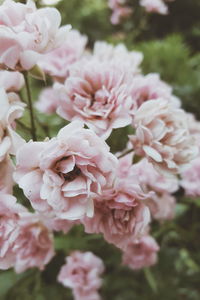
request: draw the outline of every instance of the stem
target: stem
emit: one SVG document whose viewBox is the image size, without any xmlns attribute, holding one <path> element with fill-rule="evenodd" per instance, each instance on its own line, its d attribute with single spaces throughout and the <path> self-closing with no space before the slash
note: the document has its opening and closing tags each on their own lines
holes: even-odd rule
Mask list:
<svg viewBox="0 0 200 300">
<path fill-rule="evenodd" d="M 127 150 L 122 153 L 122 154 L 118 156 L 118 159 L 121 158 L 134 151 L 133 148 L 128 150 Z"/>
<path fill-rule="evenodd" d="M 30 87 L 28 77 L 28 72 L 24 72 L 24 76 L 26 89 L 27 92 L 28 104 L 30 115 L 31 131 L 31 133 L 33 141 L 37 141 L 36 130 L 34 118 L 34 114 L 32 102 Z"/>
</svg>

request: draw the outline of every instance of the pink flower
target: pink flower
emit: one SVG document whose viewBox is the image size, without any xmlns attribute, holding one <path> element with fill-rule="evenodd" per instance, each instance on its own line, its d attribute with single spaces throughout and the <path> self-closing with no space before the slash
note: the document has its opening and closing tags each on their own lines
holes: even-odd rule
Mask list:
<svg viewBox="0 0 200 300">
<path fill-rule="evenodd" d="M 104 271 L 104 265 L 101 259 L 96 256 L 91 252 L 82 253 L 78 251 L 73 251 L 70 256 L 66 257 L 66 264 L 62 267 L 58 276 L 58 281 L 66 287 L 68 287 L 72 289 L 75 300 L 100 300 L 101 298 L 98 293 L 98 289 L 102 286 L 102 280 L 100 276 Z"/>
<path fill-rule="evenodd" d="M 19 230 L 18 226 L 18 222 L 20 217 L 19 214 L 25 211 L 25 210 L 21 205 L 16 203 L 16 199 L 13 196 L 0 192 L 0 269 L 7 269 L 13 266 L 15 262 L 15 255 L 13 249 Z"/>
<path fill-rule="evenodd" d="M 132 172 L 139 178 L 139 182 L 141 186 L 143 191 L 147 192 L 154 191 L 150 198 L 145 201 L 145 203 L 149 208 L 153 217 L 154 218 L 160 220 L 171 219 L 174 217 L 176 201 L 174 197 L 169 194 L 178 191 L 179 185 L 178 179 L 176 176 L 172 176 L 168 177 L 161 174 L 155 169 L 151 163 L 149 163 L 145 158 L 132 166 Z"/>
<path fill-rule="evenodd" d="M 196 157 L 198 150 L 191 135 L 190 136 L 187 119 L 187 116 L 183 110 L 175 107 L 174 105 L 165 99 L 160 98 L 156 100 L 150 100 L 143 103 L 135 113 L 133 121 L 133 125 L 136 129 L 136 134 L 129 137 L 137 154 L 142 156 L 146 156 L 150 162 L 152 162 L 156 168 L 168 174 L 177 173 L 194 158 Z"/>
<path fill-rule="evenodd" d="M 138 182 L 138 178 L 131 173 L 131 169 L 128 164 L 127 168 L 127 172 L 125 175 L 125 171 L 122 167 L 125 161 L 120 159 L 120 163 L 118 169 L 118 178 L 113 189 L 106 191 L 101 198 L 95 200 L 94 205 L 95 203 L 94 217 L 90 219 L 85 217 L 82 221 L 83 224 L 87 233 L 103 233 L 105 239 L 109 242 L 122 249 L 126 249 L 128 241 L 132 238 L 138 239 L 145 233 L 150 220 L 150 215 L 148 207 L 143 202 L 150 197 L 152 193 L 144 193 L 141 188 Z"/>
<path fill-rule="evenodd" d="M 139 241 L 134 241 L 136 240 L 130 241 L 130 242 L 127 249 L 123 254 L 122 260 L 123 264 L 124 264 L 135 270 L 140 269 L 144 267 L 148 267 L 154 265 L 157 261 L 157 252 L 159 251 L 159 247 L 155 240 L 151 236 L 147 235 L 142 237 Z"/>
<path fill-rule="evenodd" d="M 66 39 L 59 48 L 56 49 L 52 51 L 45 55 L 39 63 L 39 65 L 45 72 L 59 81 L 62 82 L 66 79 L 69 74 L 69 67 L 74 63 L 80 59 L 84 52 L 86 45 L 87 41 L 87 37 L 82 35 L 76 30 L 71 30 L 68 34 Z"/>
<path fill-rule="evenodd" d="M 131 93 L 136 107 L 138 108 L 145 102 L 149 100 L 153 100 L 161 98 L 165 98 L 174 103 L 179 101 L 179 99 L 174 96 L 172 96 L 172 88 L 163 81 L 161 80 L 159 75 L 155 73 L 149 74 L 145 76 L 141 75 L 139 75 L 134 77 L 133 82 L 131 88 Z"/>
<path fill-rule="evenodd" d="M 115 175 L 115 171 L 117 163 L 117 159 L 109 152 L 109 148 L 106 143 L 97 136 L 90 129 L 84 129 L 82 122 L 73 122 L 60 130 L 57 137 L 45 142 L 29 142 L 19 149 L 16 159 L 17 161 L 17 169 L 15 174 L 15 178 L 20 187 L 23 189 L 25 194 L 30 201 L 34 209 L 41 212 L 54 212 L 55 216 L 60 219 L 78 219 L 85 215 L 93 216 L 93 198 L 98 195 L 101 195 L 103 190 L 112 186 Z M 32 159 L 28 159 L 31 151 Z"/>
<path fill-rule="evenodd" d="M 189 167 L 182 172 L 181 175 L 182 178 L 180 183 L 181 185 L 185 190 L 186 195 L 195 197 L 199 197 L 200 195 L 200 156 L 199 156 L 191 162 Z"/>
<path fill-rule="evenodd" d="M 14 166 L 9 156 L 6 156 L 0 163 L 0 192 L 8 193 L 12 194 L 12 190 L 14 183 L 13 178 Z"/>
<path fill-rule="evenodd" d="M 200 150 L 200 122 L 197 120 L 196 120 L 195 116 L 191 113 L 187 113 L 187 117 L 189 130 L 190 134 L 192 135 L 195 140 L 197 145 L 199 148 Z"/>
<path fill-rule="evenodd" d="M 17 150 L 24 142 L 24 140 L 13 130 L 14 121 L 22 116 L 24 109 L 24 104 L 22 103 L 17 95 L 13 93 L 6 94 L 5 90 L 2 88 L 0 88 L 0 104 L 1 108 L 0 113 L 0 161 L 4 160 L 8 153 L 9 154 L 15 154 Z"/>
<path fill-rule="evenodd" d="M 6 71 L 2 70 L 4 71 L 0 71 L 0 87 L 4 88 L 6 91 L 7 92 L 16 92 L 22 89 L 22 88 L 24 84 L 24 78 L 22 74 L 18 72 L 12 72 Z"/>
<path fill-rule="evenodd" d="M 38 216 L 28 213 L 22 213 L 18 223 L 19 229 L 18 235 L 16 239 L 14 244 L 13 251 L 15 254 L 15 259 L 14 268 L 17 273 L 21 273 L 30 268 L 37 267 L 41 270 L 43 270 L 45 266 L 52 258 L 54 256 L 53 237 L 52 235 L 40 220 Z"/>
<path fill-rule="evenodd" d="M 111 63 L 114 65 L 123 65 L 123 68 L 127 69 L 127 72 L 130 72 L 135 75 L 136 74 L 140 73 L 140 66 L 142 62 L 143 58 L 143 54 L 141 52 L 135 51 L 128 51 L 128 50 L 125 45 L 121 43 L 115 46 L 106 42 L 102 42 L 98 41 L 94 43 L 93 55 L 94 57 L 103 62 Z"/>
<path fill-rule="evenodd" d="M 130 15 L 133 11 L 130 7 L 126 6 L 126 0 L 108 0 L 109 7 L 113 10 L 113 12 L 111 16 L 111 23 L 115 25 L 119 24 L 120 23 L 122 18 L 126 18 L 126 17 L 130 16 Z"/>
<path fill-rule="evenodd" d="M 164 2 L 163 0 L 140 0 L 140 5 L 143 6 L 148 13 L 156 13 L 166 15 L 168 12 L 168 8 Z"/>
<path fill-rule="evenodd" d="M 95 59 L 88 60 L 90 61 L 85 60 L 74 65 L 70 70 L 70 75 L 65 82 L 65 85 L 56 85 L 59 93 L 59 106 L 57 111 L 60 116 L 69 121 L 78 119 L 83 121 L 100 136 L 106 139 L 111 133 L 113 128 L 120 128 L 126 126 L 132 122 L 131 113 L 130 109 L 132 104 L 132 100 L 129 89 L 129 85 L 132 78 L 131 74 L 125 71 L 122 66 L 110 64 L 107 62 L 101 62 Z"/>
<path fill-rule="evenodd" d="M 51 87 L 50 87 L 43 89 L 39 96 L 39 100 L 36 103 L 36 108 L 40 111 L 47 114 L 51 114 L 55 112 L 58 106 L 58 98 L 57 91 Z"/>
<path fill-rule="evenodd" d="M 42 8 L 37 10 L 34 2 L 30 0 L 25 4 L 17 3 L 11 0 L 6 0 L 0 7 L 0 37 L 1 41 L 0 50 L 0 63 L 3 67 L 12 69 L 29 70 L 36 64 L 40 57 L 40 54 L 44 54 L 60 45 L 64 39 L 69 27 L 59 28 L 61 20 L 61 17 L 58 11 L 54 8 Z"/>
</svg>

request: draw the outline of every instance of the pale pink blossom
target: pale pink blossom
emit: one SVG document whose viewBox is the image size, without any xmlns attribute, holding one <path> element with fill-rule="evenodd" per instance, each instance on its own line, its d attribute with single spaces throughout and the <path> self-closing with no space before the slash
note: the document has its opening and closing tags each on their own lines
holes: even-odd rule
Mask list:
<svg viewBox="0 0 200 300">
<path fill-rule="evenodd" d="M 126 68 L 128 72 L 130 72 L 135 75 L 136 74 L 140 73 L 140 66 L 142 62 L 143 58 L 143 54 L 141 52 L 135 51 L 129 51 L 124 44 L 120 43 L 115 46 L 106 42 L 100 41 L 98 41 L 94 43 L 93 56 L 99 59 L 100 61 L 114 64 L 115 65 L 123 65 L 123 68 Z"/>
<path fill-rule="evenodd" d="M 60 218 L 55 216 L 55 215 L 52 210 L 51 212 L 43 212 L 38 214 L 43 223 L 50 231 L 54 231 L 57 232 L 61 231 L 66 234 L 67 233 L 69 232 L 74 225 L 79 224 L 80 224 L 79 220 L 72 220 L 60 219 Z"/>
<path fill-rule="evenodd" d="M 200 156 L 199 156 L 191 162 L 189 167 L 181 173 L 181 181 L 180 183 L 183 188 L 184 188 L 186 195 L 194 197 L 199 197 L 200 195 Z"/>
<path fill-rule="evenodd" d="M 148 267 L 154 265 L 157 261 L 157 252 L 159 251 L 159 247 L 154 238 L 148 235 L 145 235 L 138 241 L 133 240 L 129 242 L 129 244 L 126 250 L 123 254 L 122 259 L 123 264 L 128 266 L 132 269 L 135 270 L 140 269 L 144 267 Z"/>
<path fill-rule="evenodd" d="M 195 140 L 196 143 L 200 150 L 200 123 L 195 117 L 192 113 L 187 113 L 187 117 L 189 130 L 190 134 L 192 135 Z"/>
<path fill-rule="evenodd" d="M 168 8 L 164 1 L 162 0 L 140 0 L 140 5 L 143 6 L 148 13 L 156 13 L 166 15 L 168 12 Z"/>
<path fill-rule="evenodd" d="M 6 94 L 5 90 L 2 88 L 0 88 L 0 108 L 1 106 L 0 115 L 0 161 L 4 160 L 4 159 L 7 155 L 8 154 L 15 154 L 17 150 L 24 142 L 24 140 L 15 132 L 14 127 L 14 121 L 22 116 L 24 109 L 24 105 L 20 100 L 17 94 L 13 93 Z"/>
<path fill-rule="evenodd" d="M 150 210 L 152 217 L 158 220 L 172 219 L 174 217 L 176 200 L 171 194 L 177 191 L 179 187 L 179 179 L 175 176 L 165 176 L 157 171 L 153 166 L 146 158 L 142 159 L 138 163 L 132 164 L 133 158 L 133 154 L 129 154 L 120 159 L 120 171 L 123 175 L 125 177 L 129 176 L 131 178 L 138 178 L 139 185 L 144 193 L 151 193 L 147 199 L 144 202 Z M 126 169 L 129 172 L 125 172 Z"/>
<path fill-rule="evenodd" d="M 98 195 L 101 195 L 104 189 L 109 188 L 113 185 L 117 163 L 116 157 L 109 152 L 109 148 L 105 142 L 96 135 L 93 131 L 83 128 L 83 123 L 76 121 L 66 126 L 60 130 L 57 137 L 45 142 L 33 142 L 31 141 L 20 148 L 16 156 L 17 168 L 15 175 L 15 179 L 22 189 L 36 211 L 43 212 L 54 212 L 55 216 L 60 219 L 69 219 L 74 220 L 83 217 L 84 215 L 93 216 L 93 198 Z M 29 158 L 31 151 L 31 161 Z"/>
<path fill-rule="evenodd" d="M 110 190 L 105 191 L 102 197 L 94 201 L 95 208 L 94 213 L 94 217 L 90 219 L 86 217 L 82 220 L 86 233 L 102 233 L 107 241 L 122 249 L 126 249 L 128 241 L 132 238 L 138 239 L 146 232 L 150 219 L 150 213 L 148 208 L 145 204 L 145 201 L 152 196 L 152 194 L 143 192 L 139 183 L 139 178 L 132 173 L 129 164 L 124 164 L 124 159 L 120 159 L 119 166 L 117 172 L 117 178 L 115 186 Z"/>
<path fill-rule="evenodd" d="M 14 169 L 15 169 L 13 164 L 11 160 L 8 155 L 0 162 L 0 192 L 8 193 L 12 194 L 12 189 L 14 184 L 13 175 Z"/>
<path fill-rule="evenodd" d="M 129 86 L 133 76 L 125 70 L 123 66 L 110 64 L 107 62 L 101 62 L 95 58 L 90 60 L 84 60 L 79 62 L 70 69 L 70 75 L 66 80 L 64 85 L 57 84 L 57 88 L 59 95 L 59 105 L 57 112 L 60 116 L 69 121 L 78 119 L 83 121 L 101 137 L 105 139 L 111 134 L 112 129 L 124 127 L 131 123 L 132 118 L 130 109 L 132 104 L 132 99 L 130 95 L 130 91 Z"/>
<path fill-rule="evenodd" d="M 13 250 L 13 248 L 19 232 L 18 224 L 20 216 L 20 213 L 24 212 L 25 210 L 21 205 L 16 203 L 16 198 L 10 195 L 0 192 L 0 269 L 7 269 L 14 266 L 15 260 L 15 254 Z"/>
<path fill-rule="evenodd" d="M 139 75 L 134 77 L 131 87 L 131 93 L 134 103 L 135 107 L 138 108 L 145 102 L 149 100 L 153 100 L 161 98 L 164 98 L 178 107 L 180 106 L 180 100 L 172 94 L 172 88 L 167 84 L 163 81 L 160 78 L 159 74 L 153 73 L 151 73 L 145 76 L 141 75 Z"/>
<path fill-rule="evenodd" d="M 11 72 L 3 70 L 1 70 L 0 73 L 0 87 L 4 88 L 6 91 L 7 92 L 16 92 L 22 89 L 22 88 L 24 84 L 24 78 L 22 74 L 18 72 Z"/>
<path fill-rule="evenodd" d="M 1 41 L 0 50 L 0 63 L 3 68 L 17 69 L 22 70 L 29 70 L 35 65 L 40 58 L 42 54 L 46 53 L 59 46 L 64 40 L 69 29 L 69 26 L 59 28 L 61 21 L 61 17 L 58 11 L 54 8 L 42 8 L 37 10 L 34 1 L 28 0 L 26 4 L 18 3 L 11 0 L 6 0 L 0 7 L 0 37 Z"/>
<path fill-rule="evenodd" d="M 57 48 L 54 50 L 45 55 L 39 63 L 39 65 L 44 71 L 46 73 L 53 77 L 55 79 L 62 82 L 66 79 L 69 74 L 69 67 L 74 63 L 80 59 L 84 52 L 87 42 L 87 37 L 83 35 L 82 35 L 76 30 L 71 30 L 68 34 L 66 39 L 59 48 Z"/>
<path fill-rule="evenodd" d="M 42 271 L 47 263 L 48 264 L 54 255 L 53 238 L 52 234 L 49 231 L 40 220 L 38 216 L 33 214 L 27 213 L 21 213 L 20 218 L 18 222 L 19 230 L 17 238 L 14 243 L 13 251 L 15 255 L 15 259 L 14 266 L 16 272 L 20 273 L 30 268 L 37 267 Z"/>
<path fill-rule="evenodd" d="M 66 259 L 66 264 L 62 267 L 58 276 L 58 281 L 66 287 L 71 288 L 74 296 L 74 300 L 100 300 L 101 298 L 98 291 L 102 284 L 102 280 L 100 277 L 104 270 L 104 265 L 102 260 L 96 256 L 91 252 L 85 252 L 83 253 L 79 251 L 73 251 Z"/>
<path fill-rule="evenodd" d="M 130 136 L 130 140 L 132 143 L 136 154 L 147 157 L 149 161 L 153 163 L 156 168 L 167 174 L 177 173 L 197 156 L 198 152 L 198 149 L 193 138 L 189 132 L 187 117 L 186 113 L 181 109 L 174 107 L 174 105 L 165 99 L 160 98 L 156 100 L 150 100 L 143 103 L 135 113 L 133 120 L 133 125 L 136 129 L 135 135 Z"/>
<path fill-rule="evenodd" d="M 108 0 L 108 4 L 109 6 L 112 10 L 113 11 L 111 17 L 111 23 L 115 25 L 119 24 L 121 21 L 121 19 L 125 18 L 131 15 L 133 11 L 131 7 L 127 6 L 126 0 Z"/>
<path fill-rule="evenodd" d="M 58 99 L 59 99 L 57 91 L 52 87 L 48 87 L 48 88 L 43 89 L 40 94 L 39 97 L 38 101 L 36 103 L 36 108 L 41 112 L 47 114 L 51 114 L 55 112 L 58 106 Z"/>
</svg>

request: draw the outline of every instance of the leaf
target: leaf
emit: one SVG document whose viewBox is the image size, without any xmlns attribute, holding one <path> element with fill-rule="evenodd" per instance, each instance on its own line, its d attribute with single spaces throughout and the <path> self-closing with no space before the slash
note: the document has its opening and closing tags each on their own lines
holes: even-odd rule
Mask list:
<svg viewBox="0 0 200 300">
<path fill-rule="evenodd" d="M 152 272 L 151 271 L 149 268 L 145 268 L 144 271 L 145 276 L 148 283 L 154 293 L 157 293 L 157 284 Z"/>
<path fill-rule="evenodd" d="M 35 65 L 29 72 L 30 75 L 34 78 L 39 80 L 46 81 L 46 77 L 45 74 L 41 68 L 37 65 Z"/>
</svg>

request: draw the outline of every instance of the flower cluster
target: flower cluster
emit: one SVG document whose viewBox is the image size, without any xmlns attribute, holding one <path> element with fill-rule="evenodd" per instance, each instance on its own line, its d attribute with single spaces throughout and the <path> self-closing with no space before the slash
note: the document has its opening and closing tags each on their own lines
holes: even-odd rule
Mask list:
<svg viewBox="0 0 200 300">
<path fill-rule="evenodd" d="M 60 27 L 61 18 L 59 12 L 53 8 L 37 9 L 33 1 L 29 1 L 25 4 L 17 3 L 11 0 L 6 0 L 0 7 L 0 68 L 0 215 L 0 269 L 5 270 L 12 267 L 19 273 L 35 266 L 42 271 L 54 255 L 54 231 L 67 233 L 75 225 L 82 227 L 87 234 L 100 234 L 108 242 L 120 249 L 122 253 L 122 263 L 133 269 L 139 269 L 156 263 L 159 246 L 150 234 L 151 219 L 161 221 L 174 218 L 176 201 L 173 194 L 182 186 L 188 195 L 199 196 L 200 160 L 199 154 L 200 142 L 200 123 L 182 109 L 180 99 L 173 95 L 172 88 L 160 79 L 158 74 L 143 75 L 140 67 L 143 57 L 141 53 L 129 50 L 122 44 L 114 46 L 104 42 L 96 42 L 92 50 L 86 49 L 87 37 L 74 30 L 68 32 L 69 26 Z M 99 278 L 104 269 L 102 261 L 90 252 L 83 253 L 76 251 L 68 256 L 58 276 L 58 281 L 72 290 L 76 300 L 100 300 L 99 290 L 103 281 Z M 53 137 L 44 136 L 38 140 L 36 135 L 34 123 L 34 108 L 45 114 L 56 114 L 60 122 L 69 122 Z M 36 69 L 48 76 L 52 85 L 42 90 L 33 110 L 27 73 L 31 69 Z M 131 133 L 126 149 L 119 153 L 112 153 L 106 139 L 112 135 L 114 129 L 119 129 L 128 126 Z M 119 9 L 113 20 L 116 24 L 121 16 L 131 10 L 118 11 L 125 1 L 110 1 L 110 6 Z M 28 105 L 30 115 L 30 128 L 20 121 Z M 12 193 L 14 184 L 17 190 L 21 188 L 26 198 L 26 208 L 20 203 L 24 203 L 17 192 Z M 20 98 L 22 88 L 27 89 L 27 106 Z M 18 125 L 26 129 L 26 142 L 19 133 Z M 142 6 L 149 1 L 141 1 Z"/>
</svg>

